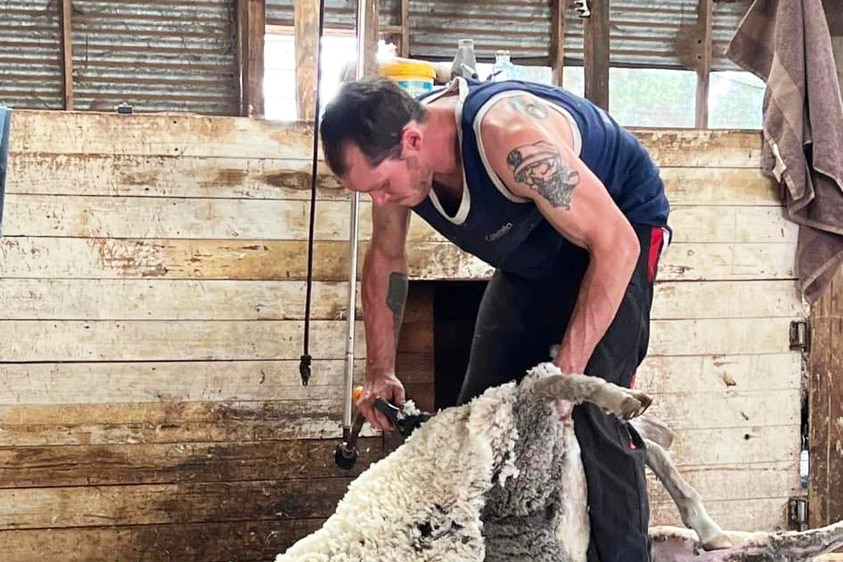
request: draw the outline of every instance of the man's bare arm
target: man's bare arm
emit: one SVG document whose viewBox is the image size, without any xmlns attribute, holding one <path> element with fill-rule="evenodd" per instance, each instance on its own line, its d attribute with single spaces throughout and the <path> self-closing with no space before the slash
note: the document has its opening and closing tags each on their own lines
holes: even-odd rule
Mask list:
<svg viewBox="0 0 843 562">
<path fill-rule="evenodd" d="M 590 262 L 580 289 L 574 312 L 554 362 L 564 372 L 582 373 L 595 348 L 613 320 L 635 268 L 640 249 L 637 237 L 631 225 L 618 208 L 601 182 L 570 148 L 567 122 L 564 117 L 546 107 L 545 102 L 531 95 L 498 102 L 488 113 L 480 131 L 493 168 L 513 194 L 533 201 L 548 221 L 566 238 L 589 251 Z"/>
<path fill-rule="evenodd" d="M 372 239 L 365 257 L 362 282 L 362 299 L 364 312 L 367 348 L 366 371 L 366 382 L 358 407 L 374 427 L 385 430 L 390 427 L 389 421 L 372 406 L 372 401 L 379 396 L 401 405 L 404 401 L 404 390 L 395 373 L 395 365 L 397 342 L 406 302 L 408 282 L 405 245 L 410 215 L 408 209 L 395 206 L 372 206 Z"/>
</svg>

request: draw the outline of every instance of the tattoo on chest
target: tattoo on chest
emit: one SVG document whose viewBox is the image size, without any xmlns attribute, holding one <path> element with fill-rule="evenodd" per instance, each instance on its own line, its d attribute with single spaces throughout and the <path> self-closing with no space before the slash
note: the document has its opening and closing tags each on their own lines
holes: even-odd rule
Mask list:
<svg viewBox="0 0 843 562">
<path fill-rule="evenodd" d="M 554 207 L 570 210 L 571 198 L 574 189 L 578 184 L 580 180 L 578 172 L 564 164 L 556 147 L 550 143 L 543 141 L 513 149 L 507 156 L 507 163 L 513 173 L 514 179 L 518 182 L 526 185 L 532 190 L 537 192 L 549 202 Z"/>
</svg>

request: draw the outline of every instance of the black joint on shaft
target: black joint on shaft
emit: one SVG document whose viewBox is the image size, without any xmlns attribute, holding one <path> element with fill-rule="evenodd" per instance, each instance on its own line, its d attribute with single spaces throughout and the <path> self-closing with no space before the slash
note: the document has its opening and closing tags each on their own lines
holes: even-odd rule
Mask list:
<svg viewBox="0 0 843 562">
<path fill-rule="evenodd" d="M 300 375 L 303 386 L 307 386 L 311 375 L 311 363 L 312 357 L 308 354 L 306 354 L 301 356 L 299 368 Z"/>
</svg>

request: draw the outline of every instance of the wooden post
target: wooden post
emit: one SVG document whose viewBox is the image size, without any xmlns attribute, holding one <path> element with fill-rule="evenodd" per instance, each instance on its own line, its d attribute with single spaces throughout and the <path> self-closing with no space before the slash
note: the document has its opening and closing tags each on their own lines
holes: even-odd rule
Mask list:
<svg viewBox="0 0 843 562">
<path fill-rule="evenodd" d="M 401 0 L 401 48 L 400 52 L 402 57 L 410 57 L 410 39 L 409 16 L 409 4 L 410 0 Z"/>
<path fill-rule="evenodd" d="M 319 40 L 318 22 L 319 18 L 319 0 L 295 0 L 294 5 L 295 48 L 296 64 L 296 96 L 297 116 L 298 120 L 313 121 L 315 117 L 315 103 L 316 95 L 318 62 L 317 55 Z"/>
<path fill-rule="evenodd" d="M 61 31 L 61 45 L 60 49 L 63 81 L 62 92 L 65 110 L 74 110 L 73 73 L 72 50 L 72 0 L 59 0 L 59 15 Z"/>
<path fill-rule="evenodd" d="M 264 60 L 265 10 L 265 0 L 237 0 L 237 27 L 238 65 L 240 81 L 240 115 L 260 118 L 264 115 L 263 86 Z"/>
<path fill-rule="evenodd" d="M 550 65 L 552 70 L 552 79 L 554 84 L 558 86 L 563 86 L 564 52 L 565 11 L 565 0 L 552 0 L 551 25 Z"/>
<path fill-rule="evenodd" d="M 713 0 L 699 0 L 698 11 L 698 31 L 696 60 L 697 64 L 697 80 L 695 125 L 697 129 L 708 129 L 708 103 L 712 57 L 712 34 Z"/>
<path fill-rule="evenodd" d="M 610 0 L 589 0 L 591 15 L 586 19 L 584 29 L 584 37 L 585 97 L 604 109 L 608 110 L 609 104 L 609 69 L 610 65 L 609 48 L 609 37 L 610 33 L 609 20 Z"/>
<path fill-rule="evenodd" d="M 840 375 L 843 370 L 843 265 L 838 270 L 826 292 L 812 307 L 811 318 L 811 344 L 809 360 L 810 387 L 809 392 L 809 526 L 814 527 L 827 525 L 843 518 L 843 450 L 839 444 L 843 442 L 843 379 Z"/>
<path fill-rule="evenodd" d="M 377 75 L 378 70 L 376 58 L 378 49 L 379 31 L 379 12 L 380 0 L 358 0 L 365 2 L 365 7 L 366 13 L 364 34 L 364 77 L 372 77 Z"/>
</svg>

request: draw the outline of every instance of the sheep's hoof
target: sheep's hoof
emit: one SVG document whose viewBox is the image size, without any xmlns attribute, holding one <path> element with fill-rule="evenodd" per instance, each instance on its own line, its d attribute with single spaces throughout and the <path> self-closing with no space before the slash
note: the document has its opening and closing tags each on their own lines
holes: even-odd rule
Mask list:
<svg viewBox="0 0 843 562">
<path fill-rule="evenodd" d="M 719 550 L 731 548 L 733 545 L 729 537 L 724 534 L 721 534 L 705 542 L 701 545 L 704 550 L 707 551 Z"/>
<path fill-rule="evenodd" d="M 627 396 L 622 400 L 619 416 L 626 420 L 641 416 L 648 409 L 652 402 L 652 398 L 646 394 L 642 392 L 629 389 L 625 389 Z"/>
</svg>

